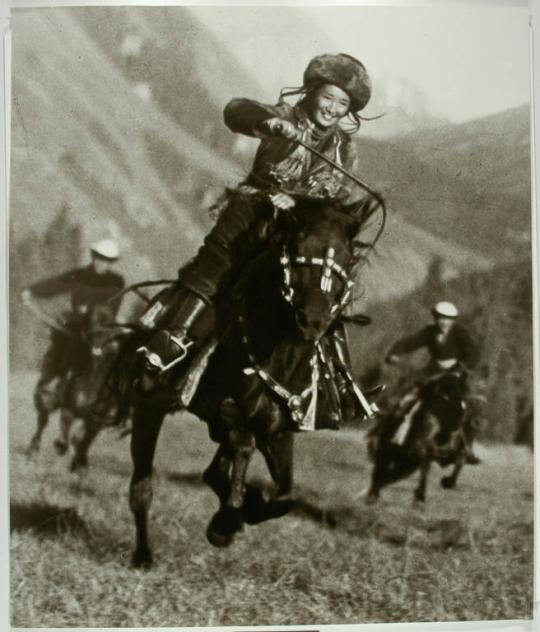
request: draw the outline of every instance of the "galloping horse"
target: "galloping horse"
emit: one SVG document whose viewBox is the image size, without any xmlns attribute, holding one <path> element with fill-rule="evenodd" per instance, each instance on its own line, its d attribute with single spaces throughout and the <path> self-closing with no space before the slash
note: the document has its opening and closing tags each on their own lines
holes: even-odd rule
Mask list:
<svg viewBox="0 0 540 632">
<path fill-rule="evenodd" d="M 391 412 L 381 418 L 368 434 L 368 452 L 374 463 L 370 486 L 366 499 L 368 503 L 376 502 L 383 487 L 407 477 L 420 468 L 420 480 L 414 492 L 415 500 L 424 503 L 425 499 L 427 479 L 432 462 L 436 462 L 442 467 L 454 465 L 451 474 L 441 477 L 441 486 L 446 489 L 454 488 L 460 471 L 465 463 L 467 445 L 478 430 L 480 411 L 477 400 L 467 397 L 466 374 L 464 369 L 459 368 L 433 377 L 424 384 L 420 390 L 418 400 L 407 413 L 399 415 Z M 405 434 L 402 440 L 399 434 Z"/>
<path fill-rule="evenodd" d="M 113 316 L 113 308 L 106 304 L 93 307 L 80 316 L 78 327 L 68 330 L 67 346 L 69 344 L 69 368 L 65 377 L 59 378 L 54 388 L 38 389 L 35 394 L 34 400 L 38 415 L 38 425 L 27 449 L 28 456 L 39 451 L 43 431 L 47 425 L 50 414 L 59 409 L 60 415 L 60 432 L 53 444 L 58 454 L 62 455 L 67 452 L 70 440 L 70 431 L 75 420 L 80 418 L 86 426 L 82 438 L 71 437 L 71 443 L 75 451 L 70 467 L 72 471 L 87 465 L 87 449 L 103 426 L 114 419 L 114 401 L 109 400 L 107 407 L 101 402 L 102 418 L 98 419 L 95 414 L 94 406 L 114 355 L 114 344 L 109 344 L 111 329 L 103 325 Z"/>
<path fill-rule="evenodd" d="M 131 450 L 134 466 L 130 487 L 130 505 L 136 524 L 136 547 L 132 560 L 134 566 L 149 566 L 153 561 L 147 533 L 147 516 L 152 496 L 152 470 L 155 447 L 164 417 L 170 411 L 186 408 L 208 424 L 210 437 L 219 444 L 216 455 L 202 477 L 219 498 L 220 507 L 209 524 L 207 535 L 212 545 L 228 545 L 245 522 L 251 524 L 285 514 L 291 507 L 293 434 L 299 430 L 329 427 L 327 414 L 329 402 L 337 396 L 333 380 L 335 368 L 328 352 L 329 341 L 322 337 L 337 321 L 343 308 L 350 300 L 354 270 L 369 246 L 356 241 L 356 236 L 375 210 L 370 201 L 348 207 L 337 202 L 297 199 L 294 211 L 289 211 L 274 243 L 250 268 L 237 284 L 233 299 L 229 296 L 222 311 L 230 318 L 189 403 L 178 405 L 179 384 L 185 384 L 186 370 L 182 363 L 169 372 L 158 388 L 146 390 L 144 377 L 130 381 L 137 385 L 133 418 Z M 274 497 L 267 501 L 258 488 L 245 485 L 246 471 L 255 448 L 263 454 L 275 485 Z M 141 371 L 142 360 L 134 363 L 134 375 Z M 344 379 L 353 379 L 345 372 Z"/>
</svg>

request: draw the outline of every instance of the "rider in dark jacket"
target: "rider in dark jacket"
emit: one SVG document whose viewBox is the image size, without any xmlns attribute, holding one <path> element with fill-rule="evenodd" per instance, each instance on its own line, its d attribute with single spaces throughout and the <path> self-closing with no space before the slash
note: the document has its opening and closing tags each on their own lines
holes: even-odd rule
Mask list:
<svg viewBox="0 0 540 632">
<path fill-rule="evenodd" d="M 92 308 L 105 303 L 125 287 L 125 283 L 123 277 L 110 269 L 119 256 L 118 246 L 113 240 L 105 239 L 98 242 L 91 247 L 92 261 L 90 265 L 68 271 L 59 275 L 41 280 L 31 285 L 22 292 L 21 297 L 24 304 L 32 304 L 33 298 L 43 299 L 65 294 L 70 294 L 71 310 L 65 313 L 59 328 L 51 330 L 50 344 L 42 360 L 41 372 L 36 391 L 42 393 L 55 378 L 65 378 L 71 366 L 73 350 L 71 342 L 77 334 L 81 332 L 85 318 Z M 110 313 L 113 317 L 120 305 L 120 300 L 111 302 Z"/>
<path fill-rule="evenodd" d="M 387 355 L 386 360 L 389 364 L 397 364 L 400 360 L 400 356 L 411 353 L 423 348 L 428 350 L 430 357 L 429 363 L 423 369 L 419 384 L 434 378 L 443 373 L 463 367 L 467 369 L 475 369 L 480 359 L 478 346 L 468 330 L 461 324 L 456 321 L 459 313 L 455 305 L 449 302 L 444 301 L 436 304 L 432 310 L 435 323 L 426 326 L 416 333 L 398 341 L 392 346 Z M 406 413 L 418 398 L 419 389 L 415 388 L 404 396 L 399 403 L 399 410 Z M 472 442 L 467 447 L 467 462 L 475 465 L 480 460 L 472 453 Z"/>
<path fill-rule="evenodd" d="M 257 201 L 266 195 L 276 208 L 286 211 L 294 206 L 293 194 L 302 194 L 313 197 L 340 199 L 351 203 L 362 198 L 364 193 L 340 172 L 294 141 L 300 139 L 346 169 L 355 171 L 357 157 L 351 134 L 359 129 L 360 121 L 358 112 L 366 106 L 371 94 L 371 82 L 363 64 L 346 54 L 317 56 L 309 64 L 304 74 L 303 86 L 286 93 L 302 95 L 300 101 L 293 107 L 282 100 L 274 107 L 246 99 L 234 99 L 225 107 L 224 120 L 231 131 L 262 139 L 251 172 L 245 181 L 234 190 L 227 192 L 217 222 L 205 240 L 197 255 L 178 272 L 182 293 L 162 302 L 174 301 L 174 317 L 168 317 L 166 329 L 157 333 L 146 347 L 147 360 L 158 370 L 163 370 L 184 357 L 192 343 L 203 340 L 212 333 L 212 318 L 207 318 L 208 310 L 219 290 L 231 288 L 231 275 L 253 260 L 265 245 L 266 231 L 261 230 L 262 220 L 257 211 Z M 140 321 L 150 329 L 159 326 L 165 312 L 170 311 L 170 304 L 153 304 Z M 353 129 L 346 132 L 341 125 L 348 117 Z M 334 411 L 336 424 L 341 418 L 341 411 Z"/>
<path fill-rule="evenodd" d="M 479 361 L 478 347 L 467 329 L 455 320 L 458 315 L 458 310 L 451 303 L 440 302 L 433 309 L 435 323 L 428 325 L 413 335 L 399 340 L 391 347 L 387 357 L 391 363 L 396 360 L 402 355 L 411 353 L 422 348 L 426 348 L 430 355 L 430 362 L 424 370 L 428 375 L 444 370 L 449 370 L 459 363 L 468 368 L 474 368 Z"/>
</svg>

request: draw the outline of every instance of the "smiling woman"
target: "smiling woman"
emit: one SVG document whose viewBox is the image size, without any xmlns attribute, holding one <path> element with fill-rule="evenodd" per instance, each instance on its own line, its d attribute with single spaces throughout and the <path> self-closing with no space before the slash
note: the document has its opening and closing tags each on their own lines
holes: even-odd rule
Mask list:
<svg viewBox="0 0 540 632">
<path fill-rule="evenodd" d="M 224 196 L 218 220 L 194 258 L 179 271 L 180 289 L 159 300 L 166 303 L 163 312 L 156 316 L 156 304 L 151 306 L 142 320 L 149 329 L 156 328 L 156 334 L 144 348 L 149 370 L 164 372 L 189 356 L 213 334 L 213 319 L 207 315 L 214 312 L 215 299 L 228 294 L 241 273 L 265 248 L 275 229 L 275 219 L 278 214 L 293 207 L 297 196 L 341 202 L 348 208 L 360 208 L 359 214 L 371 212 L 364 191 L 344 176 L 345 171 L 355 173 L 357 166 L 356 149 L 351 137 L 360 127 L 361 119 L 359 113 L 367 104 L 371 96 L 371 81 L 363 64 L 357 58 L 342 53 L 317 55 L 305 68 L 302 87 L 282 89 L 277 105 L 267 105 L 245 98 L 232 99 L 226 106 L 224 112 L 225 124 L 234 132 L 262 139 L 251 172 L 244 182 Z M 332 414 L 336 425 L 343 421 L 345 405 L 336 407 Z M 284 100 L 288 96 L 300 96 L 298 102 L 292 106 Z M 270 215 L 264 203 L 269 198 L 274 208 Z M 344 394 L 345 399 L 349 400 L 352 394 Z"/>
<path fill-rule="evenodd" d="M 318 90 L 314 94 L 308 106 L 310 110 L 310 117 L 319 127 L 326 128 L 338 123 L 349 111 L 351 100 L 347 93 L 336 85 L 330 84 L 325 84 Z"/>
</svg>

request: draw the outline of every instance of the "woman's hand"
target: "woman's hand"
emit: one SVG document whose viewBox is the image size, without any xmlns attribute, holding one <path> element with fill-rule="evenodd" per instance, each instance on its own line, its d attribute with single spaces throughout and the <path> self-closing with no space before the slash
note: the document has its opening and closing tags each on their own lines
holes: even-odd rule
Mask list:
<svg viewBox="0 0 540 632">
<path fill-rule="evenodd" d="M 275 207 L 281 210 L 288 210 L 294 207 L 296 201 L 292 197 L 287 194 L 283 193 L 278 193 L 273 195 L 269 196 L 269 198 Z"/>
<path fill-rule="evenodd" d="M 299 133 L 296 127 L 291 122 L 280 118 L 276 117 L 268 119 L 264 123 L 264 125 L 271 135 L 276 136 L 280 136 L 289 140 L 295 140 L 299 138 Z"/>
</svg>

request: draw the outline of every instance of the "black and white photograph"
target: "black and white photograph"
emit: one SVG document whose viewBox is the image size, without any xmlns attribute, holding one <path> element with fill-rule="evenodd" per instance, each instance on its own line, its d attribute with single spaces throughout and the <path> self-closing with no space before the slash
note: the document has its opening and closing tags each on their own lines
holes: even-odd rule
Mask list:
<svg viewBox="0 0 540 632">
<path fill-rule="evenodd" d="M 9 479 L 9 608 L 13 628 L 153 628 L 322 626 L 446 622 L 530 622 L 533 618 L 534 461 L 533 244 L 530 24 L 527 2 L 440 2 L 398 5 L 307 6 L 287 5 L 12 6 L 10 14 L 9 124 L 9 365 L 8 388 Z"/>
</svg>

